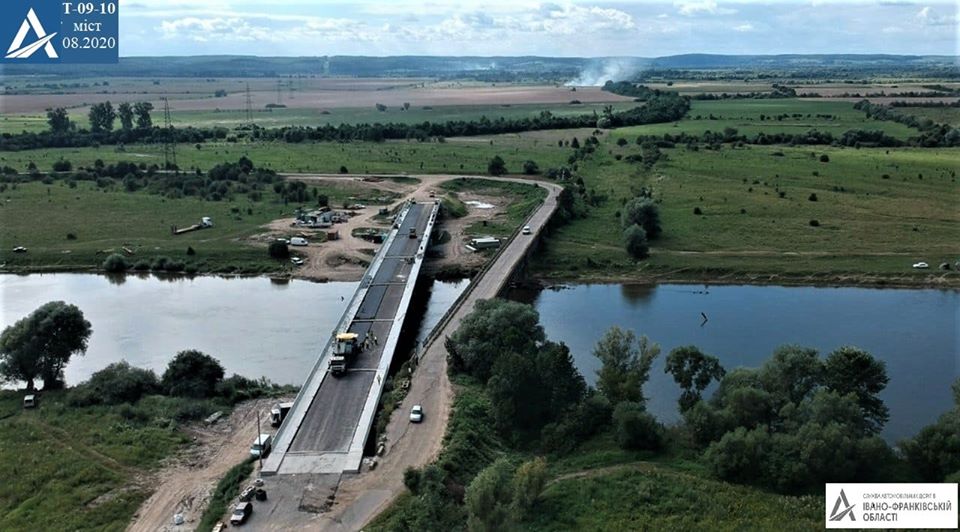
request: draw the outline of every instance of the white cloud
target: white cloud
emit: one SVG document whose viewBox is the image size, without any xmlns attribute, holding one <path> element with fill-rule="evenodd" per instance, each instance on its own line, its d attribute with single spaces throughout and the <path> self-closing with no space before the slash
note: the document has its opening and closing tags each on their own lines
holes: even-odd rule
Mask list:
<svg viewBox="0 0 960 532">
<path fill-rule="evenodd" d="M 693 16 L 702 14 L 713 15 L 720 15 L 735 14 L 737 10 L 729 8 L 724 8 L 719 6 L 717 0 L 678 0 L 673 3 L 680 14 L 686 16 Z"/>
<path fill-rule="evenodd" d="M 754 29 L 755 29 L 753 25 L 749 23 L 745 23 L 733 27 L 733 30 L 741 33 L 754 31 Z"/>
</svg>

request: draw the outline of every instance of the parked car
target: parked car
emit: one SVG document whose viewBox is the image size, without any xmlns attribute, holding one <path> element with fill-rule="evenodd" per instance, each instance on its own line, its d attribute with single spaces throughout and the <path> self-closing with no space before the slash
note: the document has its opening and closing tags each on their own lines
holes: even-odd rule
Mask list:
<svg viewBox="0 0 960 532">
<path fill-rule="evenodd" d="M 289 244 L 295 246 L 307 246 L 308 242 L 305 238 L 301 237 L 294 237 L 290 238 Z"/>
<path fill-rule="evenodd" d="M 35 408 L 37 404 L 37 400 L 35 394 L 30 394 L 25 396 L 24 395 L 23 404 L 24 409 Z"/>
<path fill-rule="evenodd" d="M 252 503 L 248 502 L 240 502 L 235 508 L 230 518 L 230 523 L 235 526 L 245 523 L 246 521 L 252 513 L 253 509 Z"/>
<path fill-rule="evenodd" d="M 290 259 L 292 264 L 299 266 L 304 264 L 304 260 L 302 258 L 298 257 L 293 257 Z"/>
<path fill-rule="evenodd" d="M 421 405 L 416 405 L 412 407 L 410 415 L 410 421 L 414 423 L 418 423 L 422 422 L 424 416 L 423 409 Z"/>
<path fill-rule="evenodd" d="M 242 502 L 247 502 L 253 499 L 256 490 L 256 486 L 251 485 L 242 490 L 239 496 L 239 500 Z"/>
<path fill-rule="evenodd" d="M 27 248 L 26 248 L 22 246 L 18 246 L 13 248 L 13 252 L 16 253 L 23 253 L 27 252 Z"/>
<path fill-rule="evenodd" d="M 525 225 L 522 229 L 522 234 L 525 235 L 531 235 L 532 233 L 531 227 L 529 225 Z"/>
<path fill-rule="evenodd" d="M 929 268 L 929 265 L 925 262 L 918 262 L 911 266 L 915 269 L 925 269 Z"/>
<path fill-rule="evenodd" d="M 250 449 L 250 454 L 256 458 L 265 457 L 270 452 L 272 441 L 272 436 L 269 434 L 260 434 L 256 440 L 255 440 Z"/>
</svg>

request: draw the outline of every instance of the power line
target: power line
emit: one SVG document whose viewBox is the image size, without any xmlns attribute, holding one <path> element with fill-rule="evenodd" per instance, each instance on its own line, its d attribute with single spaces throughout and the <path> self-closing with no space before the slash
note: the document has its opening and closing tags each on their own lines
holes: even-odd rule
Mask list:
<svg viewBox="0 0 960 532">
<path fill-rule="evenodd" d="M 164 108 L 164 128 L 165 132 L 163 149 L 164 157 L 164 169 L 173 169 L 177 167 L 176 156 L 176 151 L 175 132 L 172 123 L 169 102 L 166 97 L 162 97 Z"/>
<path fill-rule="evenodd" d="M 252 124 L 253 120 L 252 119 L 252 102 L 250 90 L 248 82 L 246 85 L 246 120 L 248 124 Z"/>
</svg>

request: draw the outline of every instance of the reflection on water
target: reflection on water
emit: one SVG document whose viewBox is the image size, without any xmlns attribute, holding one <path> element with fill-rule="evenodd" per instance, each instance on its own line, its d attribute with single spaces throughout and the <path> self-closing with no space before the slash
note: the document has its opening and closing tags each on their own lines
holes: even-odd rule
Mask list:
<svg viewBox="0 0 960 532">
<path fill-rule="evenodd" d="M 692 344 L 718 357 L 727 369 L 760 366 L 780 344 L 797 344 L 818 348 L 823 355 L 843 345 L 857 345 L 885 362 L 890 382 L 882 397 L 892 413 L 883 435 L 890 441 L 913 435 L 923 426 L 932 422 L 952 404 L 950 385 L 960 374 L 960 339 L 958 335 L 960 299 L 959 291 L 757 286 L 649 285 L 578 285 L 559 290 L 512 292 L 509 297 L 536 305 L 549 338 L 569 344 L 577 365 L 589 383 L 594 383 L 599 363 L 592 354 L 593 346 L 607 328 L 615 324 L 646 335 L 662 346 L 662 354 L 654 366 L 645 389 L 651 411 L 667 422 L 679 419 L 675 404 L 680 392 L 670 376 L 664 373 L 664 357 L 674 347 Z M 705 324 L 701 312 L 710 318 Z"/>
<path fill-rule="evenodd" d="M 0 328 L 6 327 L 48 301 L 61 300 L 77 305 L 92 324 L 93 331 L 86 356 L 72 359 L 65 371 L 67 384 L 76 384 L 106 365 L 120 360 L 161 373 L 176 352 L 186 349 L 198 349 L 219 359 L 229 374 L 236 373 L 252 378 L 266 377 L 275 382 L 286 384 L 301 384 L 346 307 L 357 285 L 352 282 L 318 283 L 296 280 L 279 282 L 265 278 L 235 278 L 167 276 L 160 278 L 150 275 L 107 276 L 88 274 L 34 274 L 30 275 L 0 275 Z M 432 327 L 469 281 L 428 284 L 426 308 L 420 330 L 414 330 L 419 340 L 425 333 L 424 326 Z"/>
</svg>

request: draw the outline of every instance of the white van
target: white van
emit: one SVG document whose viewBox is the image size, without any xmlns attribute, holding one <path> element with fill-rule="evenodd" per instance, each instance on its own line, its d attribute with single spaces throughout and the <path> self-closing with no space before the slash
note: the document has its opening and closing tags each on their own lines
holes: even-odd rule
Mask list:
<svg viewBox="0 0 960 532">
<path fill-rule="evenodd" d="M 300 237 L 293 237 L 289 240 L 290 245 L 297 246 L 306 246 L 308 245 L 308 241 L 304 238 Z"/>
<path fill-rule="evenodd" d="M 23 397 L 23 408 L 35 408 L 37 404 L 36 397 L 34 394 L 30 394 Z"/>
<path fill-rule="evenodd" d="M 258 458 L 267 456 L 270 452 L 272 441 L 272 436 L 269 434 L 260 434 L 258 438 L 255 440 L 250 449 L 250 454 L 254 457 Z"/>
</svg>

